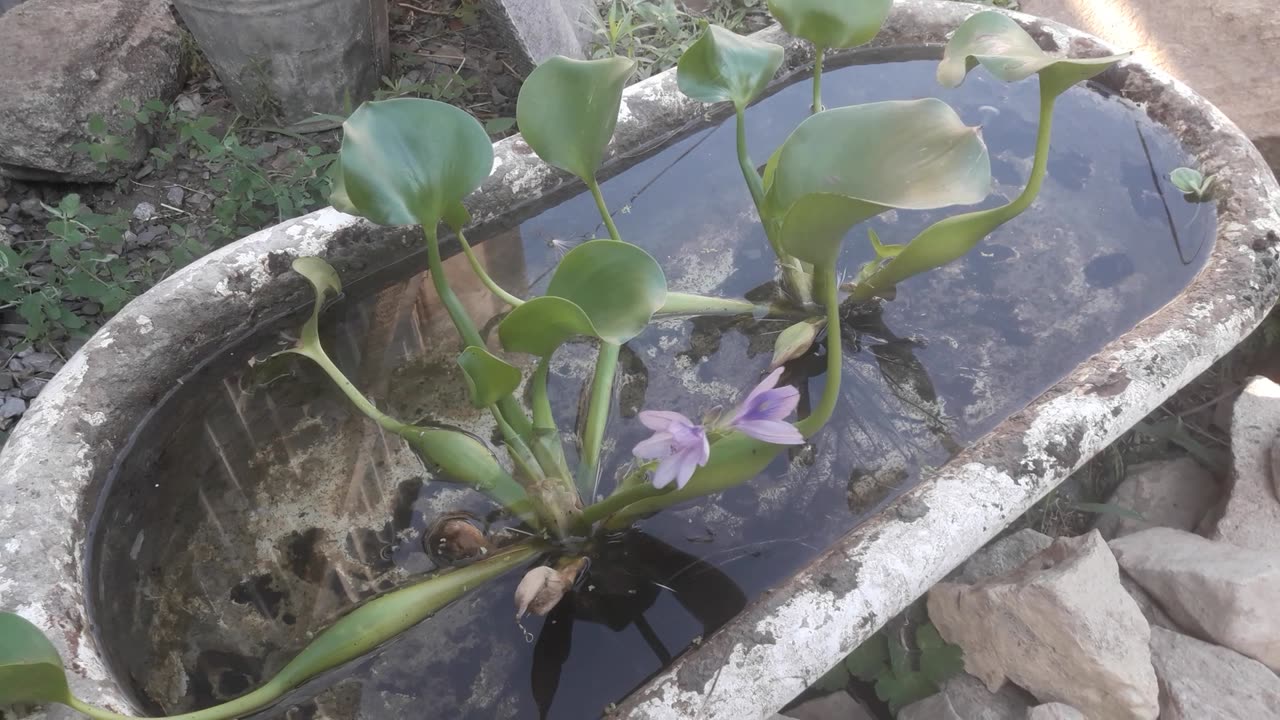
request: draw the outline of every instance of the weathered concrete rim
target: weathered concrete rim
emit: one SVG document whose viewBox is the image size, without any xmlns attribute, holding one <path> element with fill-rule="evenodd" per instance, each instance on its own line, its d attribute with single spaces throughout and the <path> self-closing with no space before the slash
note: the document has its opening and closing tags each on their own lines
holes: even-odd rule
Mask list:
<svg viewBox="0 0 1280 720">
<path fill-rule="evenodd" d="M 1106 348 L 866 526 L 855 530 L 786 585 L 752 607 L 625 702 L 620 712 L 635 718 L 751 718 L 764 716 L 788 700 L 1082 463 L 1241 340 L 1280 296 L 1275 263 L 1280 237 L 1279 186 L 1255 149 L 1228 119 L 1185 87 L 1156 70 L 1130 61 L 1104 75 L 1103 83 L 1144 106 L 1150 115 L 1173 130 L 1219 181 L 1220 234 L 1208 265 L 1180 297 Z M 325 257 L 346 277 L 358 276 L 417 253 L 418 239 L 413 230 L 384 228 L 326 209 L 254 234 L 195 263 L 130 304 L 85 345 L 41 394 L 0 455 L 0 537 L 6 555 L 0 570 L 0 607 L 18 612 L 48 632 L 69 665 L 77 694 L 124 712 L 130 704 L 110 676 L 92 634 L 82 570 L 87 526 L 114 462 L 153 407 L 191 369 L 262 321 L 305 301 L 308 290 L 288 269 L 290 259 L 303 254 Z M 670 71 L 628 88 L 611 154 L 616 159 L 641 154 L 701 117 L 706 108 L 681 96 Z M 553 193 L 568 181 L 562 173 L 544 167 L 518 137 L 495 144 L 495 170 L 469 206 L 478 223 L 493 223 L 516 206 Z M 899 0 L 877 46 L 935 44 L 977 7 L 940 0 Z M 1068 28 L 1014 13 L 1048 47 L 1081 55 L 1108 52 L 1098 41 Z M 772 27 L 761 36 L 786 44 L 789 70 L 810 61 L 807 49 Z M 74 717 L 62 708 L 50 708 L 41 717 Z"/>
</svg>

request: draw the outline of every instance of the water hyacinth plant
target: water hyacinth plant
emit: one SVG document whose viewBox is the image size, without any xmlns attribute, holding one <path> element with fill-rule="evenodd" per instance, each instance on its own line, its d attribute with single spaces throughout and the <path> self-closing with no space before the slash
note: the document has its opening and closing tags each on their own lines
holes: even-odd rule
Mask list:
<svg viewBox="0 0 1280 720">
<path fill-rule="evenodd" d="M 827 342 L 823 393 L 804 417 L 795 417 L 801 392 L 786 381 L 787 365 L 827 337 L 839 337 L 842 304 L 879 301 L 905 279 L 960 258 L 996 228 L 1030 207 L 1045 178 L 1053 103 L 1068 87 L 1097 75 L 1121 58 L 1069 59 L 1045 54 L 1016 22 L 997 12 L 977 12 L 957 29 L 938 68 L 939 83 L 955 87 L 978 65 L 1007 83 L 1039 76 L 1040 112 L 1033 167 L 1023 192 L 1004 206 L 947 217 L 904 243 L 885 243 L 870 233 L 875 259 L 840 284 L 839 250 L 855 225 L 891 209 L 923 210 L 982 202 L 991 188 L 990 160 L 978 128 L 966 126 L 951 107 L 936 98 L 823 109 L 820 68 L 826 51 L 865 44 L 875 36 L 889 12 L 890 0 L 769 0 L 769 8 L 788 31 L 815 46 L 812 111 L 758 171 L 745 146 L 746 108 L 764 92 L 782 64 L 783 48 L 710 25 L 682 57 L 676 70 L 680 89 L 695 101 L 733 104 L 740 169 L 777 261 L 779 291 L 769 304 L 670 291 L 663 268 L 648 252 L 622 238 L 607 209 L 597 177 L 617 120 L 624 87 L 634 68 L 631 59 L 549 60 L 530 74 L 519 95 L 517 116 L 524 140 L 542 160 L 579 178 L 594 197 L 609 237 L 580 243 L 563 254 L 542 296 L 522 298 L 497 285 L 466 243 L 466 199 L 493 170 L 493 149 L 482 126 L 464 111 L 429 99 L 398 99 L 366 103 L 347 119 L 332 197 L 334 207 L 384 225 L 421 226 L 432 282 L 464 348 L 457 358 L 473 405 L 492 416 L 506 462 L 484 443 L 461 432 L 406 423 L 379 410 L 334 364 L 320 342 L 319 321 L 327 302 L 342 291 L 337 273 L 320 258 L 299 258 L 292 267 L 313 286 L 316 301 L 295 346 L 285 351 L 319 366 L 360 411 L 411 446 L 442 480 L 465 484 L 493 499 L 526 538 L 489 551 L 488 538 L 441 539 L 441 546 L 484 549 L 456 560 L 460 566 L 371 600 L 337 621 L 271 680 L 232 702 L 180 716 L 189 720 L 235 718 L 265 707 L 305 681 L 371 651 L 464 594 L 519 566 L 526 572 L 515 597 L 516 615 L 550 613 L 574 588 L 589 563 L 610 561 L 594 539 L 665 508 L 750 481 L 783 451 L 813 439 L 832 416 L 841 386 L 841 342 Z M 711 411 L 698 422 L 668 408 L 645 408 L 638 420 L 653 434 L 633 447 L 634 462 L 612 486 L 602 487 L 601 448 L 613 409 L 613 388 L 621 348 L 662 316 L 763 314 L 796 319 L 779 337 L 772 362 L 732 409 Z M 94 718 L 122 718 L 72 696 L 57 652 L 33 625 L 14 614 L 0 614 L 0 703 L 62 703 Z M 568 453 L 547 393 L 551 359 L 566 342 L 585 338 L 596 347 L 595 368 L 576 454 Z M 490 348 L 443 272 L 439 232 L 442 223 L 455 235 L 480 282 L 510 309 L 496 328 L 501 354 Z M 530 357 L 533 369 L 527 378 L 514 357 Z M 464 522 L 451 523 L 460 533 L 478 533 Z"/>
</svg>

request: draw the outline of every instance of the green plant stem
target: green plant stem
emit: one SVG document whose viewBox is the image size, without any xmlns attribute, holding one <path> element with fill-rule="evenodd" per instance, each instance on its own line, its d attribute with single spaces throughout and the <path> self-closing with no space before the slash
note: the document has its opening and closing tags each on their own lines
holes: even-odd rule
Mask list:
<svg viewBox="0 0 1280 720">
<path fill-rule="evenodd" d="M 472 565 L 429 578 L 371 600 L 344 616 L 320 634 L 272 679 L 252 692 L 217 706 L 194 712 L 168 716 L 167 720 L 230 720 L 243 717 L 270 705 L 294 688 L 321 673 L 362 656 L 404 632 L 471 590 L 525 562 L 544 549 L 540 544 L 529 543 L 502 552 Z M 141 720 L 86 704 L 77 698 L 68 697 L 66 705 L 96 720 Z"/>
<path fill-rule="evenodd" d="M 448 283 L 439 250 L 438 235 L 435 226 L 422 226 L 427 244 L 429 269 L 434 287 L 464 344 L 483 348 L 487 347 L 461 302 Z M 521 437 L 527 437 L 533 428 L 528 417 L 510 395 L 499 400 L 497 407 L 503 417 Z"/>
<path fill-rule="evenodd" d="M 616 241 L 621 241 L 622 239 L 609 211 L 596 178 L 592 177 L 586 182 L 590 190 L 597 206 L 599 213 L 608 231 L 611 238 Z"/>
<path fill-rule="evenodd" d="M 689 293 L 668 291 L 665 302 L 656 315 L 737 315 L 748 314 L 758 316 L 774 315 L 782 311 L 782 308 L 760 305 L 742 299 L 705 296 Z"/>
<path fill-rule="evenodd" d="M 532 451 L 546 473 L 562 480 L 566 490 L 573 494 L 577 493 L 572 474 L 568 468 L 559 431 L 552 412 L 547 389 L 550 357 L 542 357 L 530 381 L 533 422 Z"/>
<path fill-rule="evenodd" d="M 479 261 L 462 231 L 458 230 L 456 236 L 471 267 L 481 281 L 490 291 L 504 302 L 514 307 L 521 305 L 524 301 L 508 292 L 497 284 L 488 274 Z"/>
<path fill-rule="evenodd" d="M 1033 203 L 1041 189 L 1046 175 L 1052 126 L 1052 116 L 1057 95 L 1042 82 L 1040 92 L 1039 120 L 1033 165 L 1027 184 L 1017 198 L 1005 205 L 987 210 L 967 213 L 946 218 L 925 229 L 891 260 L 865 280 L 855 286 L 850 296 L 853 301 L 865 301 L 911 276 L 959 258 L 997 228 L 1023 212 Z M 915 252 L 921 239 L 927 239 L 932 243 L 940 239 L 951 240 L 944 246 L 929 245 L 928 251 Z M 956 237 L 948 238 L 949 231 L 957 233 Z"/>
<path fill-rule="evenodd" d="M 820 289 L 827 314 L 827 363 L 826 380 L 822 397 L 817 407 L 805 418 L 794 425 L 807 438 L 811 437 L 823 427 L 832 416 L 839 397 L 842 375 L 842 344 L 839 309 L 840 302 L 834 268 L 817 268 L 814 276 L 819 278 Z"/>
<path fill-rule="evenodd" d="M 598 353 L 585 426 L 582 438 L 582 454 L 578 470 L 578 489 L 585 505 L 594 499 L 598 473 L 598 463 L 611 404 L 613 383 L 621 345 L 602 341 Z"/>
<path fill-rule="evenodd" d="M 548 387 L 550 356 L 545 356 L 540 359 L 537 367 L 531 379 L 531 395 L 533 415 L 533 427 L 537 430 L 548 430 L 558 433 L 548 395 Z"/>
<path fill-rule="evenodd" d="M 740 168 L 747 186 L 758 212 L 764 217 L 764 194 L 763 182 L 752 161 L 749 154 L 747 144 L 745 117 L 745 108 L 735 105 L 736 135 L 736 142 L 737 152 Z M 776 254 L 783 255 L 782 250 L 774 238 L 769 237 L 770 243 Z"/>
<path fill-rule="evenodd" d="M 537 483 L 545 479 L 541 465 L 523 439 L 504 418 L 495 404 L 488 408 L 493 416 L 510 454 L 513 460 L 522 471 L 528 481 L 532 483 Z"/>
<path fill-rule="evenodd" d="M 322 369 L 352 403 L 364 414 L 386 430 L 402 436 L 413 427 L 382 412 L 351 382 L 316 343 L 311 347 L 301 347 L 288 351 L 308 358 Z"/>
<path fill-rule="evenodd" d="M 816 51 L 813 81 L 813 96 L 811 108 L 811 112 L 815 114 L 822 111 L 823 107 L 821 99 L 821 81 L 825 51 L 824 47 L 817 47 Z"/>
<path fill-rule="evenodd" d="M 765 193 L 762 179 L 756 170 L 748 151 L 746 137 L 745 108 L 735 106 L 736 144 L 740 169 L 765 231 L 766 237 L 783 270 L 784 283 L 792 295 L 803 305 L 808 305 L 812 297 L 810 285 L 811 278 L 802 271 L 799 262 L 785 251 L 778 236 L 776 225 L 766 212 Z"/>
<path fill-rule="evenodd" d="M 579 519 L 580 525 L 583 530 L 589 529 L 591 525 L 636 502 L 671 491 L 675 486 L 669 486 L 663 489 L 658 489 L 647 483 L 624 488 L 614 493 L 607 498 L 584 509 Z"/>
</svg>

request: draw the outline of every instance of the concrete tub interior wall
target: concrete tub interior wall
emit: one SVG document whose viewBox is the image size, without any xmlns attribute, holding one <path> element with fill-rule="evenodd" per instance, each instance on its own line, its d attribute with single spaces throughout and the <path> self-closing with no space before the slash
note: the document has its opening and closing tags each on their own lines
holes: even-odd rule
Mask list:
<svg viewBox="0 0 1280 720">
<path fill-rule="evenodd" d="M 1280 295 L 1275 262 L 1280 246 L 1280 188 L 1255 149 L 1228 119 L 1180 83 L 1139 63 L 1125 62 L 1099 79 L 1170 129 L 1218 180 L 1219 238 L 1207 266 L 1181 296 L 1119 338 L 875 518 L 851 533 L 785 585 L 775 590 L 624 702 L 619 713 L 632 718 L 756 718 L 770 715 L 1099 450 L 1233 347 L 1253 329 Z M 121 711 L 130 709 L 99 657 L 84 604 L 83 566 L 87 528 L 112 465 L 146 415 L 191 369 L 255 325 L 308 302 L 309 289 L 287 269 L 293 256 L 324 256 L 345 277 L 359 277 L 416 253 L 419 241 L 414 229 L 385 228 L 327 209 L 263 230 L 194 263 L 129 305 L 85 345 L 40 396 L 0 455 L 0 607 L 18 612 L 44 629 L 68 663 L 78 695 Z M 643 153 L 702 115 L 706 108 L 680 95 L 671 71 L 628 88 L 610 156 L 615 160 Z M 468 203 L 478 224 L 500 224 L 504 213 L 570 185 L 565 175 L 542 164 L 518 136 L 495 144 L 495 171 Z M 976 7 L 942 0 L 899 0 L 876 46 L 939 44 Z M 1097 41 L 1065 27 L 1014 14 L 1047 49 L 1078 56 L 1110 52 Z M 771 27 L 760 34 L 787 47 L 787 69 L 801 68 L 811 60 L 809 48 Z M 71 712 L 51 707 L 35 717 L 73 717 Z"/>
</svg>

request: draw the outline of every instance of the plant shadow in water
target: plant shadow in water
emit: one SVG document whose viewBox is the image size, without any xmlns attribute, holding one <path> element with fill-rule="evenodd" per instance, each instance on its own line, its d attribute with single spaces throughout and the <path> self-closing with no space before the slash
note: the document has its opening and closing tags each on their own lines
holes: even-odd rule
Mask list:
<svg viewBox="0 0 1280 720">
<path fill-rule="evenodd" d="M 634 625 L 664 668 L 674 658 L 644 616 L 663 592 L 670 592 L 677 602 L 702 625 L 704 637 L 718 629 L 739 613 L 746 606 L 747 596 L 729 576 L 710 564 L 640 531 L 631 530 L 602 539 L 588 569 L 571 592 L 548 614 L 534 646 L 531 676 L 532 693 L 541 719 L 547 718 L 559 687 L 563 668 L 570 655 L 574 623 L 585 622 L 599 624 L 619 633 Z"/>
</svg>

